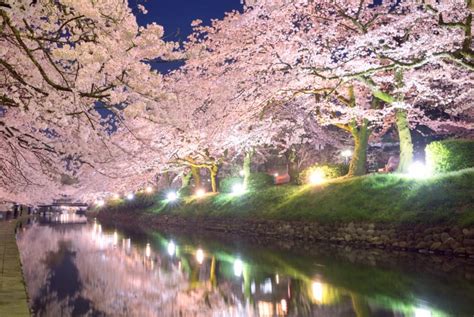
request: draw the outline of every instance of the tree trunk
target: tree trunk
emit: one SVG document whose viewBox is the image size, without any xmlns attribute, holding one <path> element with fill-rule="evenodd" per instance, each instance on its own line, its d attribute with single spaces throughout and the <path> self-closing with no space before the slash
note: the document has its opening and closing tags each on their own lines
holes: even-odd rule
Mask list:
<svg viewBox="0 0 474 317">
<path fill-rule="evenodd" d="M 191 169 L 192 177 L 194 181 L 195 188 L 197 188 L 201 187 L 201 182 L 200 169 L 197 167 L 195 167 L 191 166 Z"/>
<path fill-rule="evenodd" d="M 288 160 L 288 173 L 290 177 L 290 181 L 295 184 L 298 183 L 299 179 L 299 172 L 298 167 L 297 154 L 295 149 L 290 149 L 287 156 Z"/>
<path fill-rule="evenodd" d="M 181 188 L 183 188 L 189 186 L 191 177 L 192 175 L 192 173 L 187 173 L 187 174 L 183 172 L 182 176 L 181 177 L 182 185 L 181 183 Z"/>
<path fill-rule="evenodd" d="M 219 169 L 218 165 L 211 165 L 213 166 L 209 168 L 211 176 L 211 181 L 212 191 L 213 193 L 217 193 L 218 188 L 217 183 L 217 177 Z"/>
<path fill-rule="evenodd" d="M 351 125 L 350 131 L 354 139 L 354 149 L 350 164 L 349 169 L 347 176 L 351 177 L 365 175 L 366 173 L 366 164 L 367 156 L 368 140 L 370 135 L 370 131 L 368 127 L 369 121 L 365 119 L 361 126 Z"/>
<path fill-rule="evenodd" d="M 247 188 L 249 183 L 249 180 L 251 172 L 251 160 L 253 155 L 253 151 L 249 151 L 245 153 L 243 165 L 244 183 L 243 181 L 244 188 Z"/>
<path fill-rule="evenodd" d="M 397 171 L 403 173 L 407 171 L 409 167 L 413 160 L 413 144 L 408 122 L 406 110 L 402 109 L 398 109 L 396 112 L 396 122 L 398 131 L 400 147 L 400 152 L 399 165 Z"/>
</svg>

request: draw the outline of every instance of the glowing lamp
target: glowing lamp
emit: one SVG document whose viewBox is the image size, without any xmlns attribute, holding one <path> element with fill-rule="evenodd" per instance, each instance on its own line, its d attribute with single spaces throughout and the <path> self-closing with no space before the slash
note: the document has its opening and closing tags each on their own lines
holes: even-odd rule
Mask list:
<svg viewBox="0 0 474 317">
<path fill-rule="evenodd" d="M 105 204 L 106 203 L 102 200 L 98 200 L 97 199 L 96 204 L 98 207 L 103 207 Z"/>
<path fill-rule="evenodd" d="M 172 241 L 171 240 L 168 244 L 167 249 L 168 254 L 171 256 L 173 256 L 175 254 L 176 250 L 176 246 L 174 242 Z"/>
<path fill-rule="evenodd" d="M 353 156 L 352 155 L 352 151 L 348 149 L 343 151 L 342 150 L 341 155 L 346 158 Z"/>
<path fill-rule="evenodd" d="M 280 175 L 278 173 L 273 173 L 275 174 L 272 176 L 277 177 Z"/>
<path fill-rule="evenodd" d="M 172 202 L 176 201 L 178 198 L 178 194 L 175 192 L 169 192 L 167 195 L 167 201 Z"/>
<path fill-rule="evenodd" d="M 238 259 L 236 259 L 234 263 L 233 270 L 234 268 L 234 275 L 238 277 L 242 276 L 243 268 L 243 264 L 242 260 Z"/>
<path fill-rule="evenodd" d="M 319 170 L 315 170 L 311 172 L 309 176 L 309 180 L 310 184 L 320 184 L 324 183 L 325 179 L 325 175 L 323 171 Z"/>
<path fill-rule="evenodd" d="M 244 194 L 246 190 L 244 185 L 240 183 L 236 183 L 238 184 L 234 184 L 232 188 L 232 194 L 236 195 L 240 195 Z"/>
<path fill-rule="evenodd" d="M 417 179 L 421 179 L 426 178 L 431 176 L 431 172 L 430 168 L 421 162 L 413 162 L 409 167 L 407 173 L 409 177 Z"/>
<path fill-rule="evenodd" d="M 196 189 L 195 195 L 198 197 L 203 197 L 206 193 L 204 189 L 198 189 L 197 191 Z"/>
<path fill-rule="evenodd" d="M 148 187 L 147 186 L 145 190 L 146 192 L 147 193 L 152 193 L 153 191 L 153 187 L 149 186 Z"/>
<path fill-rule="evenodd" d="M 133 200 L 134 198 L 134 194 L 132 193 L 128 193 L 130 194 L 127 194 L 126 198 L 129 200 Z"/>
<path fill-rule="evenodd" d="M 196 252 L 196 259 L 199 264 L 202 264 L 204 260 L 204 251 L 202 249 L 198 249 Z"/>
<path fill-rule="evenodd" d="M 115 194 L 111 197 L 113 197 L 113 199 L 117 200 L 118 198 L 119 200 L 120 196 L 119 194 Z"/>
</svg>

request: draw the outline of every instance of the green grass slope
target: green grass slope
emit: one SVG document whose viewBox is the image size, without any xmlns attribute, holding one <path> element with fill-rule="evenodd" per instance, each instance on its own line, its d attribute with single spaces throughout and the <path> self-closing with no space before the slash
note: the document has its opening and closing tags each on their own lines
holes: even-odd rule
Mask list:
<svg viewBox="0 0 474 317">
<path fill-rule="evenodd" d="M 276 186 L 248 192 L 240 196 L 228 194 L 209 195 L 200 198 L 188 197 L 176 203 L 166 203 L 157 197 L 152 204 L 148 203 L 144 211 L 160 214 L 172 214 L 196 216 L 235 217 L 258 219 L 302 220 L 324 222 L 337 222 L 364 221 L 406 223 L 438 223 L 443 222 L 474 225 L 474 168 L 457 171 L 418 181 L 399 175 L 375 174 L 348 179 L 337 179 L 320 186 L 309 185 L 299 186 L 290 185 Z M 137 201 L 133 207 L 125 204 L 113 208 L 133 210 L 141 208 Z"/>
</svg>

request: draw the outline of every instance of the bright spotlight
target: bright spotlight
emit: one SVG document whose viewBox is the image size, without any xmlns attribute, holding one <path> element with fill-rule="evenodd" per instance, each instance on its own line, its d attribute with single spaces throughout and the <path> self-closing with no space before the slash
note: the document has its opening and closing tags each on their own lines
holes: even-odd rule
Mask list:
<svg viewBox="0 0 474 317">
<path fill-rule="evenodd" d="M 204 189 L 197 189 L 195 193 L 196 196 L 199 197 L 203 197 L 206 193 Z"/>
<path fill-rule="evenodd" d="M 178 198 L 178 194 L 175 192 L 169 192 L 167 195 L 167 201 L 172 202 L 176 201 Z"/>
<path fill-rule="evenodd" d="M 243 268 L 243 264 L 242 260 L 238 259 L 236 259 L 234 263 L 233 270 L 234 268 L 234 275 L 238 277 L 242 276 Z"/>
<path fill-rule="evenodd" d="M 240 183 L 236 183 L 238 184 L 234 184 L 232 188 L 232 194 L 236 195 L 240 195 L 244 194 L 246 190 L 244 185 Z"/>
<path fill-rule="evenodd" d="M 176 250 L 176 246 L 174 242 L 172 241 L 171 240 L 168 244 L 167 249 L 168 254 L 171 256 L 173 256 L 175 254 Z"/>
<path fill-rule="evenodd" d="M 319 170 L 315 170 L 311 172 L 309 176 L 309 180 L 310 184 L 320 184 L 324 183 L 325 179 L 325 175 L 323 171 Z"/>
<path fill-rule="evenodd" d="M 196 252 L 196 259 L 199 264 L 202 264 L 204 260 L 204 251 L 202 249 L 198 249 Z"/>
<path fill-rule="evenodd" d="M 414 162 L 409 166 L 407 174 L 410 178 L 421 179 L 426 178 L 431 176 L 431 172 L 429 168 L 424 164 L 421 162 L 416 161 L 418 162 Z"/>
<path fill-rule="evenodd" d="M 96 205 L 99 207 L 103 207 L 105 204 L 104 200 L 100 200 L 102 199 L 96 201 Z"/>
<path fill-rule="evenodd" d="M 145 190 L 146 192 L 147 193 L 152 193 L 153 191 L 153 187 L 149 186 L 148 187 L 147 186 Z"/>
<path fill-rule="evenodd" d="M 343 157 L 348 158 L 352 156 L 352 151 L 348 149 L 343 151 L 342 150 L 341 154 Z"/>
<path fill-rule="evenodd" d="M 126 198 L 127 196 L 127 200 L 133 200 L 134 198 L 134 194 L 132 193 L 128 193 L 130 194 L 127 194 Z"/>
</svg>

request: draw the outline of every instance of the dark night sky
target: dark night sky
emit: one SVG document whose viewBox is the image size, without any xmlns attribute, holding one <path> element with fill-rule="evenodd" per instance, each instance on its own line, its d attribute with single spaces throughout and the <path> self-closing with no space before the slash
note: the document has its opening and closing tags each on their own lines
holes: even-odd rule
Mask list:
<svg viewBox="0 0 474 317">
<path fill-rule="evenodd" d="M 165 27 L 165 39 L 175 41 L 185 41 L 191 30 L 190 23 L 197 18 L 203 20 L 206 25 L 210 24 L 210 19 L 222 19 L 225 12 L 229 12 L 233 10 L 242 10 L 241 0 L 150 0 L 146 1 L 140 0 L 132 1 L 129 2 L 141 26 L 153 22 L 155 22 Z M 178 67 L 180 63 L 168 63 L 164 64 L 151 64 L 162 72 Z M 136 8 L 139 3 L 143 4 L 148 11 L 146 15 L 143 14 Z"/>
</svg>

